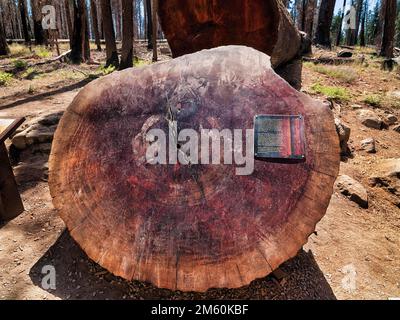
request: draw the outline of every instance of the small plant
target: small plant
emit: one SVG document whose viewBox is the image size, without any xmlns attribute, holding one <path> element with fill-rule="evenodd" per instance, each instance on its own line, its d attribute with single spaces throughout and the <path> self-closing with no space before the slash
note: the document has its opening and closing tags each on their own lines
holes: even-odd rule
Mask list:
<svg viewBox="0 0 400 320">
<path fill-rule="evenodd" d="M 10 56 L 13 57 L 17 57 L 29 55 L 31 53 L 29 48 L 24 45 L 14 43 L 9 46 L 10 52 Z"/>
<path fill-rule="evenodd" d="M 115 66 L 111 65 L 107 66 L 108 67 L 104 66 L 100 66 L 100 72 L 104 73 L 103 74 L 103 75 L 107 75 L 110 74 L 116 70 Z"/>
<path fill-rule="evenodd" d="M 33 80 L 39 73 L 38 72 L 35 68 L 29 67 L 22 75 L 22 77 L 29 80 Z"/>
<path fill-rule="evenodd" d="M 30 85 L 28 89 L 28 94 L 33 94 L 35 91 L 34 87 L 31 85 Z"/>
<path fill-rule="evenodd" d="M 382 103 L 382 97 L 378 95 L 369 95 L 364 98 L 363 102 L 371 106 L 376 107 L 380 107 Z"/>
<path fill-rule="evenodd" d="M 44 47 L 36 47 L 35 50 L 36 55 L 41 58 L 48 58 L 52 56 L 52 54 L 49 50 Z"/>
<path fill-rule="evenodd" d="M 308 68 L 312 69 L 313 71 L 317 72 L 346 83 L 351 83 L 355 81 L 358 77 L 357 71 L 355 69 L 348 67 L 343 67 L 327 66 L 319 65 L 311 63 L 308 62 L 308 63 L 304 65 Z"/>
<path fill-rule="evenodd" d="M 331 86 L 326 86 L 322 85 L 319 83 L 315 83 L 311 86 L 311 90 L 315 93 L 326 95 L 329 100 L 341 101 L 343 102 L 349 100 L 349 95 L 346 89 L 341 87 Z"/>
<path fill-rule="evenodd" d="M 135 56 L 133 60 L 133 64 L 135 67 L 139 67 L 149 65 L 150 63 L 150 62 L 139 58 Z"/>
<path fill-rule="evenodd" d="M 12 74 L 0 71 L 0 86 L 4 86 L 8 84 L 12 79 Z"/>
<path fill-rule="evenodd" d="M 26 69 L 27 65 L 28 65 L 26 61 L 18 59 L 14 59 L 16 60 L 13 60 L 13 64 L 15 69 L 21 71 L 19 70 L 23 70 Z"/>
</svg>

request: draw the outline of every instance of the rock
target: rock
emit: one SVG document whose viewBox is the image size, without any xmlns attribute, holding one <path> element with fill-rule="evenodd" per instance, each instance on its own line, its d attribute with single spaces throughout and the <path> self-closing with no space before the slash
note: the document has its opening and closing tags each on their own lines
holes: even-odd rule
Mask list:
<svg viewBox="0 0 400 320">
<path fill-rule="evenodd" d="M 378 129 L 382 129 L 383 122 L 382 120 L 374 111 L 365 109 L 361 109 L 358 113 L 358 117 L 361 122 L 361 123 L 370 128 Z"/>
<path fill-rule="evenodd" d="M 52 126 L 58 124 L 63 114 L 63 112 L 57 112 L 59 113 L 50 114 L 41 116 L 37 121 L 40 124 L 44 126 Z"/>
<path fill-rule="evenodd" d="M 13 137 L 11 140 L 13 145 L 18 149 L 22 150 L 26 148 L 27 146 L 26 137 L 24 133 L 24 131 L 23 131 L 19 133 L 13 136 Z"/>
<path fill-rule="evenodd" d="M 400 91 L 394 91 L 389 94 L 391 97 L 400 99 Z"/>
<path fill-rule="evenodd" d="M 372 186 L 377 186 L 385 188 L 388 191 L 394 194 L 400 198 L 400 158 L 395 158 L 393 159 L 385 159 L 377 162 L 369 179 L 369 184 Z"/>
<path fill-rule="evenodd" d="M 21 184 L 34 181 L 47 181 L 48 177 L 48 163 L 44 160 L 38 160 L 31 163 L 26 163 L 22 162 L 17 166 L 13 170 L 18 184 Z"/>
<path fill-rule="evenodd" d="M 350 51 L 346 50 L 342 50 L 338 52 L 337 55 L 339 57 L 345 58 L 349 58 L 353 56 L 353 53 Z"/>
<path fill-rule="evenodd" d="M 15 135 L 12 139 L 12 144 L 18 149 L 22 150 L 27 148 L 27 147 L 35 144 L 48 143 L 52 141 L 57 125 L 46 126 L 36 122 L 28 127 L 23 131 Z M 50 122 L 46 122 L 46 124 L 50 124 Z"/>
<path fill-rule="evenodd" d="M 352 106 L 351 104 L 351 108 L 354 110 L 358 110 L 364 108 L 362 106 L 357 104 L 353 104 Z"/>
<path fill-rule="evenodd" d="M 363 208 L 368 208 L 368 197 L 366 189 L 362 185 L 362 184 L 350 177 L 346 175 L 340 175 L 337 179 L 335 184 L 337 189 L 350 200 L 356 203 Z"/>
<path fill-rule="evenodd" d="M 376 152 L 375 139 L 373 138 L 368 138 L 361 141 L 361 149 L 362 149 L 368 153 L 374 153 Z"/>
<path fill-rule="evenodd" d="M 338 134 L 339 138 L 341 153 L 342 154 L 347 154 L 349 150 L 348 146 L 348 142 L 350 137 L 351 131 L 351 129 L 338 118 L 335 118 L 335 122 L 336 130 Z"/>
<path fill-rule="evenodd" d="M 387 114 L 384 116 L 384 120 L 387 125 L 391 125 L 395 124 L 398 120 L 398 119 L 395 115 L 391 114 Z"/>
<path fill-rule="evenodd" d="M 400 133 L 400 125 L 397 125 L 393 127 L 393 130 L 399 133 Z"/>
</svg>

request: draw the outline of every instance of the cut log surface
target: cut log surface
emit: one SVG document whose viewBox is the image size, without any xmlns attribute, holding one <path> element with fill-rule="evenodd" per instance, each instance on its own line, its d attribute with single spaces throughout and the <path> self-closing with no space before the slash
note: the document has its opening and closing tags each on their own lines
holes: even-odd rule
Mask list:
<svg viewBox="0 0 400 320">
<path fill-rule="evenodd" d="M 113 273 L 124 278 L 151 282 L 159 287 L 187 291 L 203 291 L 213 287 L 240 287 L 268 274 L 297 253 L 314 231 L 316 224 L 326 212 L 339 166 L 339 144 L 331 111 L 323 104 L 293 89 L 272 70 L 269 56 L 251 48 L 239 46 L 227 46 L 196 53 L 138 69 L 127 69 L 94 81 L 81 90 L 63 116 L 55 134 L 50 162 L 50 188 L 54 204 L 73 237 L 92 259 Z M 234 165 L 152 165 L 145 162 L 146 147 L 145 134 L 151 127 L 168 131 L 168 118 L 172 112 L 180 129 L 253 129 L 253 117 L 259 114 L 304 115 L 307 160 L 296 163 L 281 163 L 255 160 L 253 174 L 246 176 L 237 176 Z"/>
<path fill-rule="evenodd" d="M 159 0 L 159 14 L 161 26 L 170 46 L 174 57 L 195 52 L 206 49 L 227 45 L 243 45 L 252 47 L 271 56 L 272 65 L 276 67 L 295 58 L 301 49 L 301 38 L 300 34 L 292 22 L 287 9 L 280 0 L 190 0 Z"/>
</svg>

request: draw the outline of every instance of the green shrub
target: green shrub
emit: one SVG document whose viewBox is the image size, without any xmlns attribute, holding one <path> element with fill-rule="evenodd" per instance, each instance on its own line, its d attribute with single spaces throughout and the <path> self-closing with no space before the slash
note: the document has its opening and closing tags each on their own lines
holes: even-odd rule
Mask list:
<svg viewBox="0 0 400 320">
<path fill-rule="evenodd" d="M 13 59 L 13 64 L 15 69 L 20 70 L 22 70 L 26 69 L 26 68 L 28 64 L 27 62 L 23 60 L 15 59 L 14 61 Z"/>
<path fill-rule="evenodd" d="M 29 80 L 33 80 L 39 73 L 35 68 L 29 67 L 22 75 L 22 77 Z"/>
<path fill-rule="evenodd" d="M 364 102 L 369 105 L 375 107 L 380 107 L 382 103 L 383 98 L 379 95 L 375 95 L 371 94 L 373 95 L 369 95 L 364 98 L 363 101 Z"/>
<path fill-rule="evenodd" d="M 111 65 L 107 66 L 109 67 L 104 66 L 100 66 L 100 72 L 104 73 L 103 74 L 103 75 L 107 75 L 110 74 L 116 70 L 115 66 Z"/>
<path fill-rule="evenodd" d="M 346 83 L 351 83 L 355 81 L 358 77 L 358 74 L 356 70 L 350 67 L 325 66 L 323 65 L 316 64 L 310 63 L 305 64 L 305 66 L 316 72 L 317 72 Z"/>
<path fill-rule="evenodd" d="M 12 74 L 0 71 L 0 86 L 4 86 L 8 84 L 12 79 Z"/>
<path fill-rule="evenodd" d="M 349 95 L 346 89 L 341 87 L 333 86 L 326 86 L 322 85 L 319 83 L 315 83 L 311 86 L 311 90 L 315 93 L 321 94 L 325 95 L 329 100 L 343 101 L 341 102 L 348 101 L 349 99 Z"/>
<path fill-rule="evenodd" d="M 36 55 L 41 58 L 48 58 L 52 56 L 52 55 L 51 51 L 50 51 L 44 47 L 36 47 L 35 50 Z"/>
</svg>

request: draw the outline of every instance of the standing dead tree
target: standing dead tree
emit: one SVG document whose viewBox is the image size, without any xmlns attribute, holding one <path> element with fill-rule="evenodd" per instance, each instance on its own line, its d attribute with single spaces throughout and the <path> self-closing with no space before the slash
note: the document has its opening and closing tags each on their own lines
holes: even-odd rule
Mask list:
<svg viewBox="0 0 400 320">
<path fill-rule="evenodd" d="M 113 24 L 112 13 L 110 2 L 110 0 L 101 0 L 101 8 L 102 20 L 105 38 L 106 46 L 106 55 L 107 57 L 106 66 L 114 65 L 117 69 L 119 66 L 119 61 L 116 44 L 115 37 L 115 33 Z"/>
<path fill-rule="evenodd" d="M 0 56 L 4 55 L 8 55 L 10 53 L 9 48 L 7 44 L 5 30 L 3 25 L 3 21 L 0 21 Z"/>
<path fill-rule="evenodd" d="M 133 21 L 133 4 L 132 0 L 122 0 L 122 49 L 121 60 L 119 68 L 121 69 L 129 68 L 133 66 L 133 35 L 134 37 L 133 30 L 134 26 Z"/>
<path fill-rule="evenodd" d="M 26 8 L 27 8 L 26 4 L 26 0 L 19 0 L 18 3 L 19 10 L 21 18 L 22 28 L 24 36 L 25 42 L 25 43 L 30 44 L 31 40 L 30 34 L 29 32 L 29 28 L 27 12 Z"/>
<path fill-rule="evenodd" d="M 73 3 L 74 20 L 73 27 L 73 32 L 71 46 L 71 61 L 78 64 L 82 62 L 90 60 L 90 51 L 88 31 L 88 27 L 87 10 L 85 0 L 74 0 Z"/>
<path fill-rule="evenodd" d="M 90 8 L 91 16 L 92 28 L 92 32 L 94 36 L 96 45 L 98 51 L 101 51 L 101 45 L 99 29 L 98 22 L 97 6 L 96 2 L 98 1 L 94 0 L 90 0 Z"/>
<path fill-rule="evenodd" d="M 396 0 L 382 0 L 380 15 L 381 19 L 380 23 L 382 24 L 380 28 L 381 32 L 378 37 L 378 49 L 379 55 L 388 58 L 393 58 L 394 40 L 395 32 L 396 10 L 397 6 L 396 4 Z"/>
<path fill-rule="evenodd" d="M 330 29 L 332 22 L 333 14 L 336 0 L 321 0 L 318 18 L 314 40 L 313 42 L 317 45 L 331 49 Z"/>
</svg>

